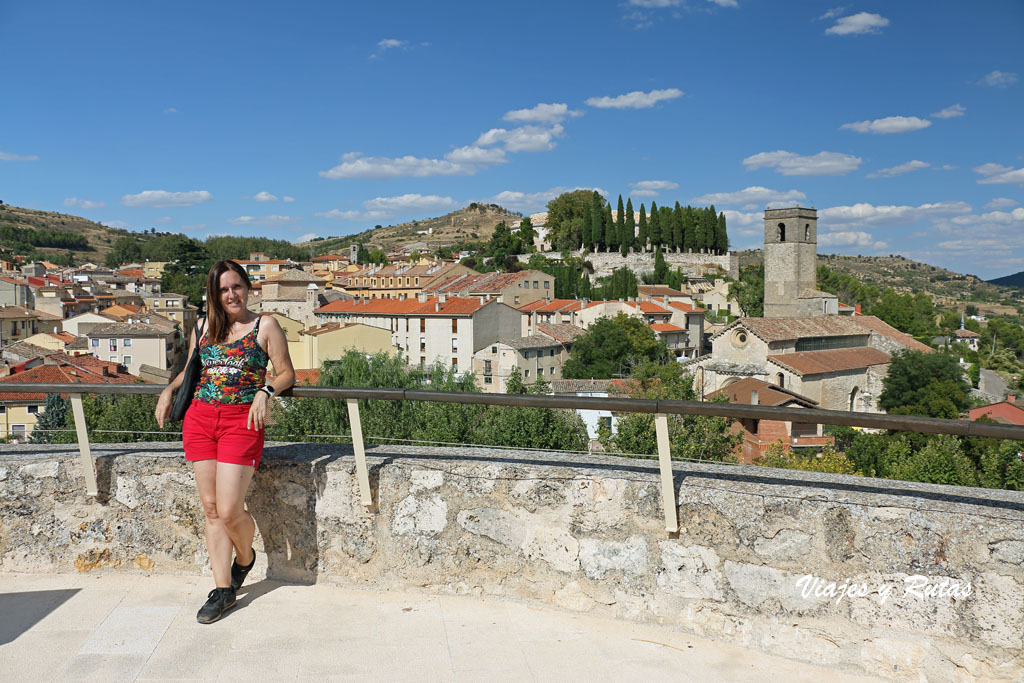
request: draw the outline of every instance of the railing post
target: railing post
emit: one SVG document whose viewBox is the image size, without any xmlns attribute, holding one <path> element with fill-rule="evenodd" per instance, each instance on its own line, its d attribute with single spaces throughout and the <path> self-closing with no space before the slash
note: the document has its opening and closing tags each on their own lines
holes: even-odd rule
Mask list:
<svg viewBox="0 0 1024 683">
<path fill-rule="evenodd" d="M 70 394 L 70 399 L 80 453 L 80 459 L 87 488 L 87 495 L 93 497 L 98 496 L 98 484 L 94 461 L 91 452 L 81 394 Z"/>
<path fill-rule="evenodd" d="M 678 532 L 677 504 L 675 495 L 674 482 L 671 460 L 667 415 L 663 413 L 657 413 L 655 419 L 662 493 L 666 532 Z"/>
<path fill-rule="evenodd" d="M 361 494 L 362 504 L 367 507 L 372 507 L 373 503 L 369 482 L 368 472 L 358 404 L 358 399 L 350 398 L 346 400 L 350 422 L 356 468 L 356 474 Z"/>
</svg>

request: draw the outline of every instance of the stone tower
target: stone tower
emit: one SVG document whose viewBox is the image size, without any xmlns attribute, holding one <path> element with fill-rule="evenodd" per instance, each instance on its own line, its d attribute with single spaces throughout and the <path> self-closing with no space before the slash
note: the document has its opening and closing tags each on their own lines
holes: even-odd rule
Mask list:
<svg viewBox="0 0 1024 683">
<path fill-rule="evenodd" d="M 766 209 L 764 217 L 764 254 L 765 276 L 764 317 L 769 318 L 814 316 L 827 314 L 831 312 L 822 308 L 820 302 L 813 304 L 807 299 L 818 299 L 824 294 L 816 291 L 817 243 L 817 219 L 816 210 L 812 208 L 795 207 L 782 209 Z"/>
</svg>

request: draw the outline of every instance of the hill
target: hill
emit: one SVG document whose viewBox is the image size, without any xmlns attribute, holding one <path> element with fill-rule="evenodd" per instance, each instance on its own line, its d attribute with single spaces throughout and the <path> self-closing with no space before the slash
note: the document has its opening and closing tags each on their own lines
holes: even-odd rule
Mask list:
<svg viewBox="0 0 1024 683">
<path fill-rule="evenodd" d="M 503 221 L 509 225 L 520 220 L 521 216 L 494 204 L 479 204 L 474 202 L 463 208 L 435 218 L 427 218 L 395 225 L 380 226 L 352 235 L 305 242 L 297 245 L 313 248 L 316 253 L 321 254 L 346 247 L 351 244 L 361 243 L 369 249 L 378 247 L 386 251 L 392 248 L 418 242 L 425 242 L 430 249 L 466 242 L 484 242 L 490 239 L 496 225 Z"/>
<path fill-rule="evenodd" d="M 77 263 L 89 261 L 102 264 L 105 256 L 111 251 L 114 243 L 120 237 L 131 234 L 125 230 L 108 227 L 81 217 L 61 213 L 22 208 L 0 203 L 0 226 L 9 225 L 22 228 L 59 232 L 66 232 L 84 236 L 88 243 L 89 249 L 70 250 Z M 38 246 L 38 251 L 46 255 L 55 256 L 68 253 L 67 249 Z"/>
<path fill-rule="evenodd" d="M 999 286 L 1016 287 L 1014 288 L 1024 289 L 1024 270 L 1015 274 L 1002 277 L 987 281 L 991 284 Z"/>
<path fill-rule="evenodd" d="M 890 287 L 900 294 L 923 292 L 931 296 L 936 306 L 959 308 L 968 302 L 977 304 L 981 310 L 993 313 L 1012 314 L 1016 312 L 1016 307 L 1024 303 L 1024 291 L 984 281 L 973 275 L 960 274 L 949 270 L 910 260 L 898 255 L 884 256 L 858 256 L 831 254 L 818 254 L 818 263 L 838 272 L 849 274 L 862 283 L 883 289 Z M 761 263 L 763 259 L 763 250 L 747 250 L 739 253 L 740 267 L 753 263 Z"/>
</svg>

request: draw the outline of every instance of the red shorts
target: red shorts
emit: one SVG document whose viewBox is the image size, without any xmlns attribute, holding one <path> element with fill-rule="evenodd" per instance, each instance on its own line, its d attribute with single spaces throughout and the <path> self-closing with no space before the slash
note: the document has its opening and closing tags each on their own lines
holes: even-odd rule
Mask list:
<svg viewBox="0 0 1024 683">
<path fill-rule="evenodd" d="M 183 444 L 187 461 L 214 460 L 220 462 L 258 467 L 264 447 L 264 429 L 246 429 L 251 404 L 232 404 L 210 403 L 193 400 L 183 420 Z"/>
</svg>

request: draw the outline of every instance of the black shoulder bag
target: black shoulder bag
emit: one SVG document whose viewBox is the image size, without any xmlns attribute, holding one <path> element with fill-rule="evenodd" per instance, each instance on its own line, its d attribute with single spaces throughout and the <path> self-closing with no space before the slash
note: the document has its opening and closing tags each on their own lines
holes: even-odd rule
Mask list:
<svg viewBox="0 0 1024 683">
<path fill-rule="evenodd" d="M 183 379 L 173 402 L 170 417 L 172 421 L 182 421 L 191 403 L 201 372 L 201 363 L 199 353 L 200 338 L 199 333 L 199 321 L 197 321 L 194 329 L 195 345 L 184 370 Z"/>
</svg>

